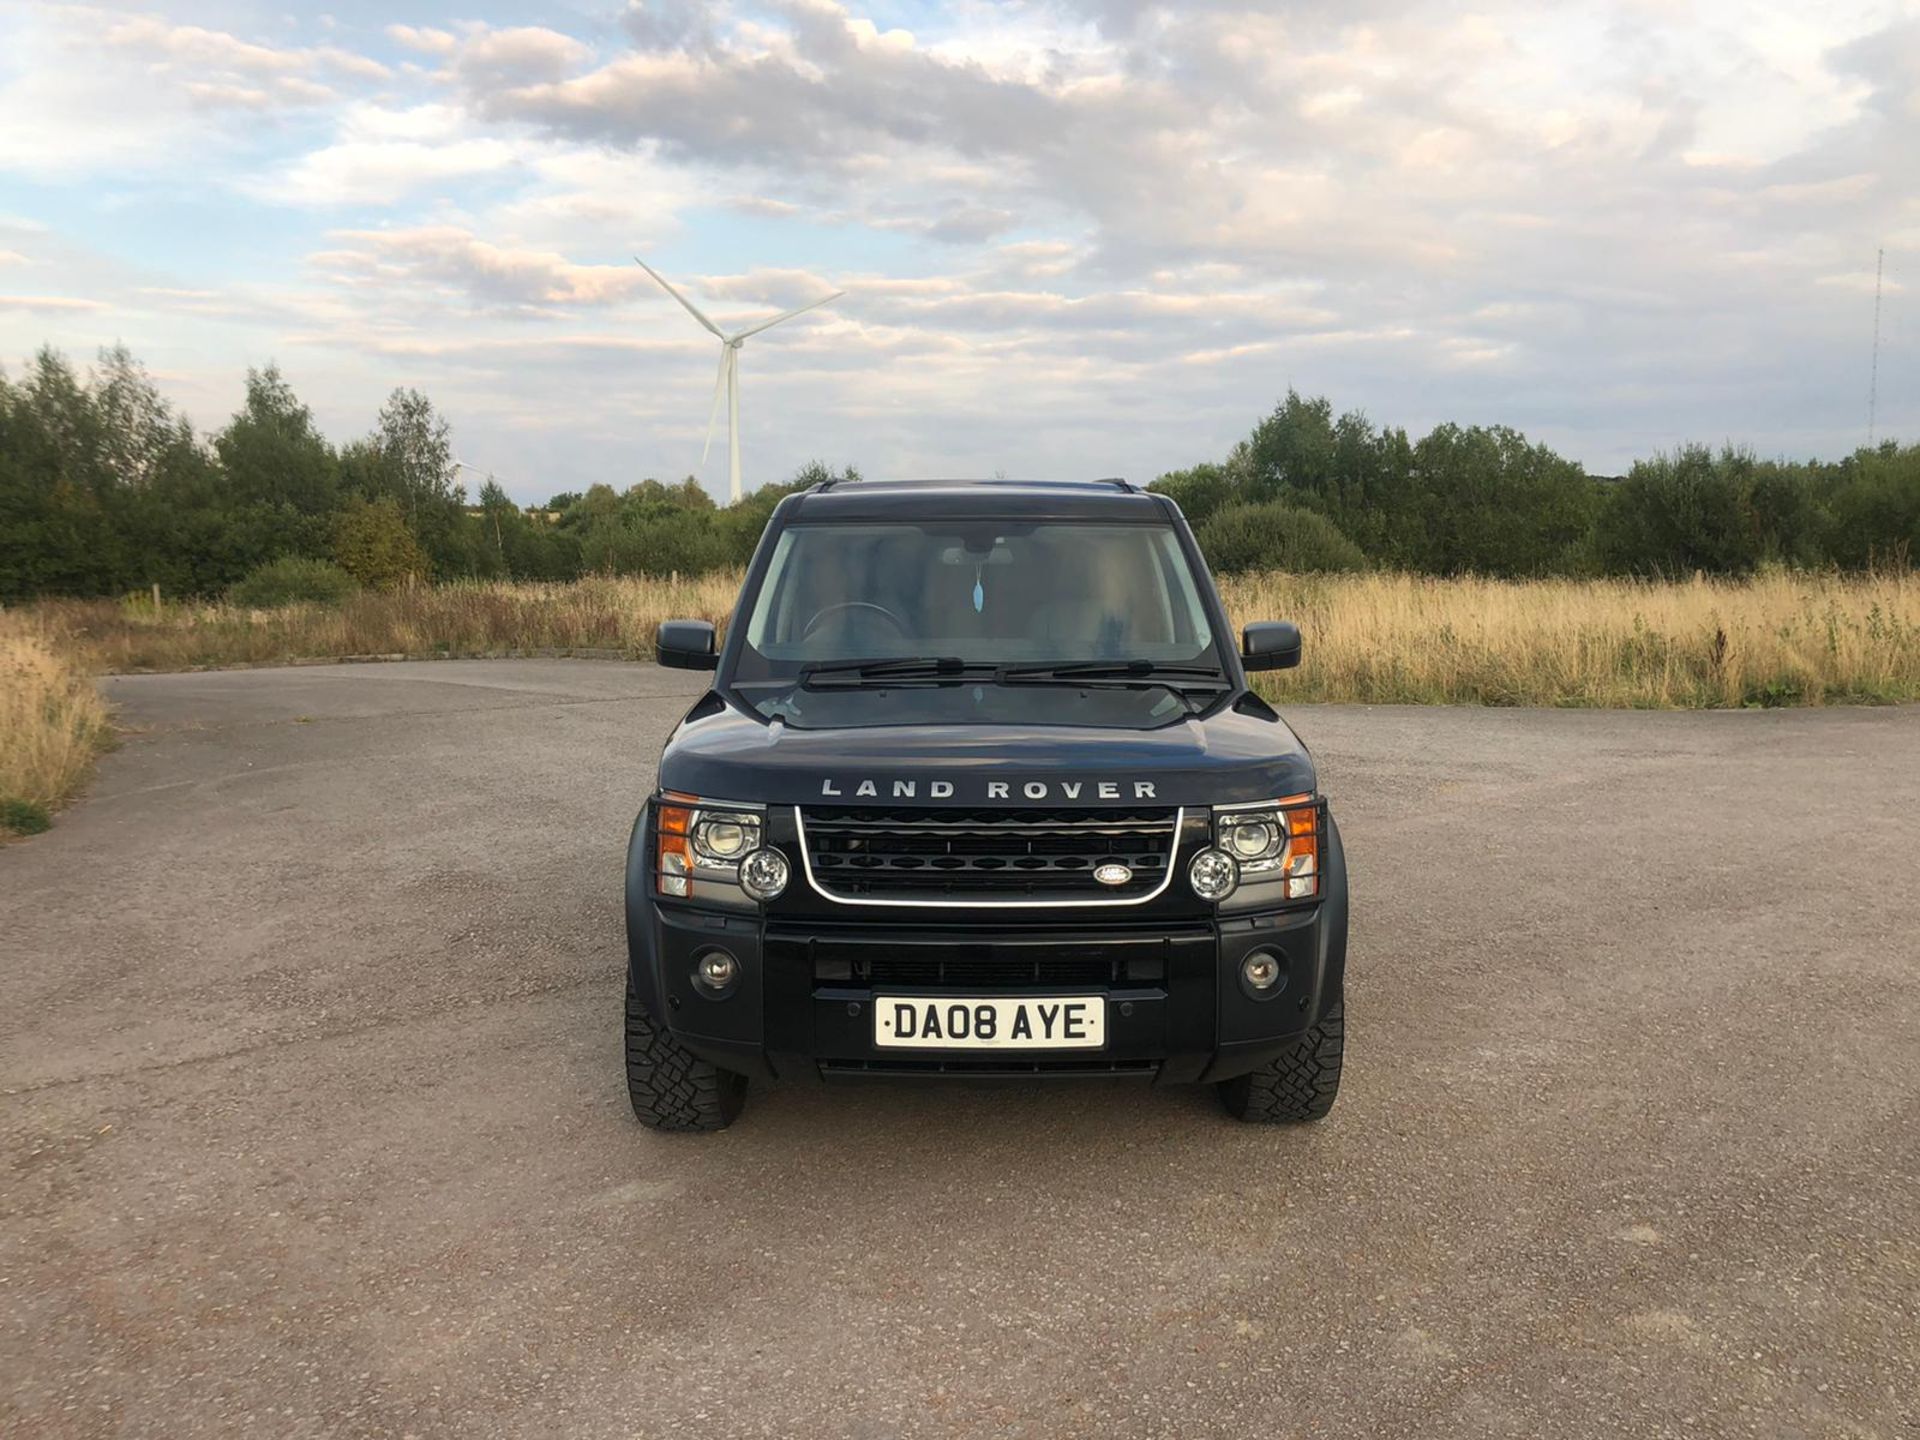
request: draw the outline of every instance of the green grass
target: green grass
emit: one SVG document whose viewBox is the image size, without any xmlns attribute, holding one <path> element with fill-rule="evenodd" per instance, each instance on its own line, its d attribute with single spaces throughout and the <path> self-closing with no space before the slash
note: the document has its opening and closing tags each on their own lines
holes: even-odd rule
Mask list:
<svg viewBox="0 0 1920 1440">
<path fill-rule="evenodd" d="M 47 807 L 35 802 L 14 798 L 0 799 L 0 829 L 21 836 L 43 833 L 51 827 L 52 817 Z"/>
</svg>

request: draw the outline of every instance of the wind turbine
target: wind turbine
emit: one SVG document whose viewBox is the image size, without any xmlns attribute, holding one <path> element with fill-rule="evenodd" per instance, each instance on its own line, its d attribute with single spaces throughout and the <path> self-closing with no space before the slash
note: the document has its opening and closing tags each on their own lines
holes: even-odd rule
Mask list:
<svg viewBox="0 0 1920 1440">
<path fill-rule="evenodd" d="M 710 451 L 714 428 L 723 390 L 727 398 L 730 466 L 729 502 L 738 501 L 741 496 L 740 408 L 738 362 L 744 340 L 798 315 L 841 297 L 845 292 L 838 291 L 729 335 L 720 328 L 659 273 L 635 256 L 636 262 L 702 326 L 720 340 L 722 348 L 702 459 L 703 466 Z"/>
</svg>

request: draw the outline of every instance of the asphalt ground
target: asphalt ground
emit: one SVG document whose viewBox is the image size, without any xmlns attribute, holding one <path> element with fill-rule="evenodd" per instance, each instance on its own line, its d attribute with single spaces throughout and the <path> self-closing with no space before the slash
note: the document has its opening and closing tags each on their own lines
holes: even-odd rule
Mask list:
<svg viewBox="0 0 1920 1440">
<path fill-rule="evenodd" d="M 741 1123 L 718 1137 L 655 1136 L 629 1116 L 620 1061 L 622 848 L 663 739 L 700 682 L 640 665 L 529 660 L 352 666 L 115 679 L 108 687 L 133 735 L 50 834 L 0 849 L 0 1431 L 9 1436 L 1685 1436 L 1902 1437 L 1920 1426 L 1920 709 L 1694 714 L 1326 708 L 1295 711 L 1343 825 L 1353 874 L 1349 1070 L 1332 1118 L 1304 1130 L 1237 1127 L 1205 1091 L 1124 1084 L 755 1089 Z"/>
</svg>

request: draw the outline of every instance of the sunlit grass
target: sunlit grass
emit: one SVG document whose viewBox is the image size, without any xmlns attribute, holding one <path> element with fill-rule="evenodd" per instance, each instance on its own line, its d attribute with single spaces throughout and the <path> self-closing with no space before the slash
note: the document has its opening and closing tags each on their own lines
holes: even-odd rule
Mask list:
<svg viewBox="0 0 1920 1440">
<path fill-rule="evenodd" d="M 258 611 L 222 602 L 167 602 L 156 608 L 142 596 L 125 601 L 45 601 L 32 608 L 39 621 L 98 670 L 113 672 L 168 671 L 358 657 L 422 658 L 572 651 L 608 652 L 632 659 L 651 658 L 655 628 L 665 618 L 724 618 L 739 588 L 738 574 L 680 580 L 594 579 L 562 584 L 461 583 L 384 593 L 360 592 L 337 608 L 297 604 Z"/>
<path fill-rule="evenodd" d="M 1846 577 L 1781 572 L 1746 580 L 1507 582 L 1381 574 L 1317 577 L 1268 574 L 1226 580 L 1221 589 L 1236 620 L 1293 619 L 1303 627 L 1305 660 L 1299 669 L 1261 677 L 1260 688 L 1274 699 L 1382 703 L 1683 708 L 1920 700 L 1920 583 L 1911 573 Z"/>
<path fill-rule="evenodd" d="M 30 618 L 0 611 L 0 835 L 44 829 L 48 814 L 77 791 L 111 736 L 105 704 L 73 650 L 59 645 Z"/>
<path fill-rule="evenodd" d="M 1222 593 L 1234 620 L 1293 619 L 1305 632 L 1305 659 L 1300 669 L 1259 677 L 1266 694 L 1296 701 L 1682 708 L 1920 700 L 1920 581 L 1910 574 L 1847 576 L 1779 572 L 1748 580 L 1511 582 L 1382 574 L 1307 576 L 1272 573 L 1224 579 Z M 368 656 L 434 657 L 583 652 L 646 660 L 662 619 L 693 616 L 723 623 L 738 593 L 737 572 L 682 579 L 591 579 L 569 584 L 459 584 L 357 595 L 338 608 L 301 605 L 254 611 L 220 602 L 48 601 L 15 613 L 59 652 L 97 671 L 181 670 Z"/>
</svg>

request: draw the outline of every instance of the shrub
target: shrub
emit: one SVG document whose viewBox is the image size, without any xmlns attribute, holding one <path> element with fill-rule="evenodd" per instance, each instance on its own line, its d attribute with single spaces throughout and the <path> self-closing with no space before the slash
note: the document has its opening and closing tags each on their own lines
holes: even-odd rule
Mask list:
<svg viewBox="0 0 1920 1440">
<path fill-rule="evenodd" d="M 1762 557 L 1749 503 L 1757 460 L 1749 453 L 1728 447 L 1717 453 L 1702 445 L 1685 445 L 1673 453 L 1635 462 L 1627 476 L 1610 488 L 1597 519 L 1593 540 L 1603 565 L 1613 573 L 1676 577 L 1698 573 L 1750 575 Z"/>
<path fill-rule="evenodd" d="M 249 608 L 262 609 L 297 603 L 340 605 L 359 588 L 354 578 L 336 564 L 323 560 L 288 556 L 258 566 L 230 589 L 229 598 L 235 604 Z"/>
<path fill-rule="evenodd" d="M 378 590 L 391 590 L 430 573 L 430 561 L 396 502 L 387 497 L 369 502 L 357 497 L 337 513 L 334 524 L 334 554 L 340 568 L 361 583 Z"/>
<path fill-rule="evenodd" d="M 1200 527 L 1222 508 L 1233 503 L 1245 481 L 1232 464 L 1203 463 L 1185 470 L 1163 473 L 1150 485 L 1150 490 L 1168 495 L 1181 510 L 1191 526 Z"/>
<path fill-rule="evenodd" d="M 596 523 L 589 528 L 581 544 L 581 564 L 587 571 L 607 575 L 640 575 L 660 577 L 674 573 L 703 574 L 722 568 L 727 559 L 725 539 L 718 531 L 710 512 L 653 507 L 651 511 L 635 509 L 615 519 Z"/>
<path fill-rule="evenodd" d="M 25 800 L 5 798 L 0 800 L 0 831 L 8 831 L 22 836 L 42 833 L 51 827 L 51 818 L 45 806 Z"/>
<path fill-rule="evenodd" d="M 1323 515 L 1280 502 L 1231 505 L 1219 511 L 1199 529 L 1197 539 L 1212 569 L 1231 574 L 1266 569 L 1294 572 L 1355 571 L 1365 567 L 1361 549 Z"/>
<path fill-rule="evenodd" d="M 1872 450 L 1863 449 L 1840 467 L 1830 487 L 1835 539 L 1833 556 L 1842 566 L 1907 568 L 1920 558 L 1920 445 L 1900 447 L 1889 441 Z"/>
</svg>

